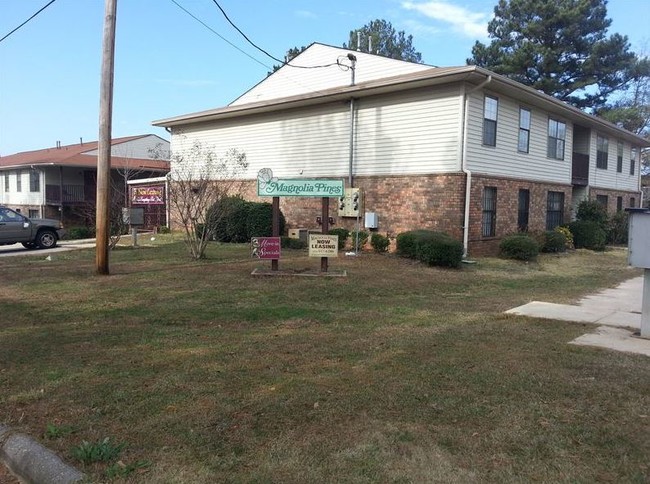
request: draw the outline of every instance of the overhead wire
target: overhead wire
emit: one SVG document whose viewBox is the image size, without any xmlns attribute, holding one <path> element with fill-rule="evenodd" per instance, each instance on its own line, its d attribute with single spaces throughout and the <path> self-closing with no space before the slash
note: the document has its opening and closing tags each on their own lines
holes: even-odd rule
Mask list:
<svg viewBox="0 0 650 484">
<path fill-rule="evenodd" d="M 38 15 L 48 7 L 56 1 L 57 0 L 50 0 L 50 1 L 30 17 L 11 31 L 1 38 L 0 37 L 0 42 L 4 41 L 6 39 L 25 25 Z"/>
<path fill-rule="evenodd" d="M 169 0 L 173 3 L 179 8 L 187 14 L 225 42 L 257 63 L 268 69 L 272 69 L 272 67 L 266 64 L 252 56 L 248 53 L 236 45 L 231 42 L 216 31 L 207 24 L 197 17 L 184 7 L 175 0 Z"/>
</svg>

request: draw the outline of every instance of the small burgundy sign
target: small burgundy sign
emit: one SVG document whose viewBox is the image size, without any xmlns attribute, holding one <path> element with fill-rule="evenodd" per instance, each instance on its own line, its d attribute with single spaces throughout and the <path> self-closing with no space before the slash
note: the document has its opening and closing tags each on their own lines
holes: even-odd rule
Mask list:
<svg viewBox="0 0 650 484">
<path fill-rule="evenodd" d="M 281 251 L 281 241 L 280 237 L 253 237 L 251 240 L 251 252 L 253 258 L 266 259 L 280 259 Z"/>
</svg>

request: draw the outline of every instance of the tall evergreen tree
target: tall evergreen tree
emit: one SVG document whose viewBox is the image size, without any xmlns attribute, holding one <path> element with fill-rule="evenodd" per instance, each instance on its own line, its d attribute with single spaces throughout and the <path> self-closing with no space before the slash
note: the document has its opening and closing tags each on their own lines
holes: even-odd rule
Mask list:
<svg viewBox="0 0 650 484">
<path fill-rule="evenodd" d="M 612 20 L 607 18 L 607 0 L 500 0 L 494 10 L 495 17 L 488 25 L 488 31 L 491 42 L 485 45 L 477 41 L 472 49 L 472 57 L 466 62 L 487 68 L 581 108 L 595 110 L 604 106 L 612 93 L 626 89 L 633 76 L 638 60 L 630 48 L 627 37 L 617 34 L 607 35 Z"/>
<path fill-rule="evenodd" d="M 422 54 L 414 49 L 412 42 L 413 38 L 412 35 L 406 35 L 404 31 L 396 32 L 391 23 L 381 19 L 377 19 L 372 21 L 360 28 L 350 31 L 348 44 L 344 43 L 343 47 L 348 49 L 355 50 L 359 49 L 365 52 L 369 51 L 369 43 L 372 47 L 372 53 L 395 59 L 418 63 L 422 62 Z M 361 39 L 361 45 L 358 44 L 359 36 Z"/>
</svg>

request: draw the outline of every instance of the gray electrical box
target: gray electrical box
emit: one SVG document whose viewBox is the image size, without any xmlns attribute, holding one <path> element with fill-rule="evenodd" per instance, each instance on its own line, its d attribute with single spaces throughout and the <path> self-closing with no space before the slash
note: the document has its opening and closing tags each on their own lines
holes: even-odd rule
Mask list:
<svg viewBox="0 0 650 484">
<path fill-rule="evenodd" d="M 377 213 L 373 212 L 366 212 L 365 215 L 365 228 L 371 229 L 375 229 L 378 228 L 378 218 Z"/>
<path fill-rule="evenodd" d="M 650 269 L 650 211 L 643 209 L 626 209 L 629 213 L 628 252 L 628 262 L 631 266 L 646 269 Z"/>
<path fill-rule="evenodd" d="M 135 226 L 144 225 L 144 208 L 122 208 L 122 216 L 124 224 L 129 224 Z"/>
<path fill-rule="evenodd" d="M 338 213 L 339 217 L 357 217 L 362 211 L 363 196 L 362 191 L 358 188 L 349 188 L 345 188 L 344 196 L 339 198 L 338 205 Z"/>
</svg>

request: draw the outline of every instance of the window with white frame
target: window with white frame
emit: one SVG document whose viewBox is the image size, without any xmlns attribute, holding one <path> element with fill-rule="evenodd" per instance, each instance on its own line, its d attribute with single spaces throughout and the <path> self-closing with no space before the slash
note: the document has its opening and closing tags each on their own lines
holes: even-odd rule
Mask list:
<svg viewBox="0 0 650 484">
<path fill-rule="evenodd" d="M 9 192 L 10 190 L 10 176 L 9 172 L 5 172 L 4 175 L 4 186 L 5 192 Z"/>
<path fill-rule="evenodd" d="M 635 171 L 637 156 L 639 150 L 635 149 L 632 149 L 631 153 L 630 166 L 630 175 L 635 175 Z"/>
<path fill-rule="evenodd" d="M 16 190 L 17 192 L 21 192 L 22 190 L 22 171 L 20 170 L 19 169 L 16 173 Z"/>
<path fill-rule="evenodd" d="M 497 121 L 498 113 L 498 99 L 487 94 L 484 99 L 484 111 L 483 134 L 483 144 L 489 146 L 496 146 Z"/>
<path fill-rule="evenodd" d="M 518 151 L 521 152 L 528 153 L 529 151 L 530 134 L 531 118 L 531 110 L 524 108 L 520 108 L 519 125 L 518 147 Z"/>
<path fill-rule="evenodd" d="M 564 122 L 549 118 L 548 125 L 548 134 L 547 155 L 548 157 L 560 160 L 564 160 L 565 145 L 566 137 L 566 125 Z"/>
<path fill-rule="evenodd" d="M 36 170 L 30 170 L 29 174 L 30 176 L 30 192 L 40 192 L 40 172 Z"/>
<path fill-rule="evenodd" d="M 596 167 L 600 169 L 608 169 L 608 148 L 609 142 L 608 138 L 597 134 L 597 158 Z"/>
<path fill-rule="evenodd" d="M 617 171 L 618 173 L 622 173 L 623 169 L 623 143 L 619 141 L 618 143 L 617 141 Z"/>
</svg>

